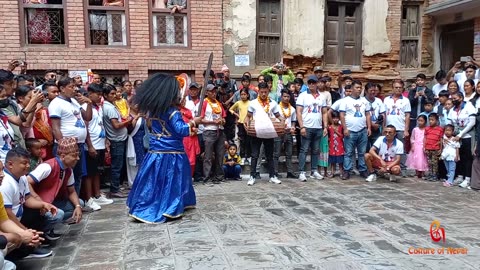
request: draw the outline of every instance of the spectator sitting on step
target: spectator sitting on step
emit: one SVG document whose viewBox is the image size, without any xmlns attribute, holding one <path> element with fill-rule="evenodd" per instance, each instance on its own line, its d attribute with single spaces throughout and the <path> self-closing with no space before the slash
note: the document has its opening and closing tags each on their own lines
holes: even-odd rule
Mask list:
<svg viewBox="0 0 480 270">
<path fill-rule="evenodd" d="M 237 146 L 234 144 L 230 144 L 228 150 L 228 151 L 225 155 L 223 161 L 223 169 L 226 180 L 227 179 L 241 180 L 240 174 L 241 172 L 241 168 L 240 164 L 241 158 L 239 154 L 238 156 L 237 150 Z"/>
<path fill-rule="evenodd" d="M 57 157 L 46 161 L 37 166 L 27 177 L 30 193 L 32 197 L 45 202 L 51 203 L 57 207 L 57 216 L 61 215 L 68 223 L 79 223 L 82 218 L 82 211 L 81 206 L 84 202 L 79 199 L 74 187 L 74 176 L 72 171 L 79 159 L 79 150 L 77 144 L 77 140 L 73 137 L 66 137 L 59 140 L 57 151 Z"/>
<path fill-rule="evenodd" d="M 53 228 L 56 224 L 61 222 L 63 218 L 63 213 L 58 211 L 57 208 L 50 203 L 44 201 L 40 198 L 31 195 L 26 175 L 30 166 L 29 153 L 20 146 L 11 150 L 7 153 L 5 167 L 3 171 L 5 175 L 0 190 L 4 200 L 4 204 L 8 217 L 19 227 L 25 230 L 28 228 L 44 232 L 46 240 L 58 240 L 60 236 L 53 233 Z M 32 257 L 46 257 L 51 255 L 53 251 L 46 249 L 38 248 L 32 251 L 28 250 L 17 251 L 23 255 L 18 254 L 19 258 L 27 255 L 31 252 Z"/>
<path fill-rule="evenodd" d="M 181 11 L 186 8 L 187 1 L 185 0 L 168 0 L 167 4 L 167 8 L 170 9 L 171 9 L 171 14 L 173 14 L 178 11 L 178 12 Z"/>
</svg>

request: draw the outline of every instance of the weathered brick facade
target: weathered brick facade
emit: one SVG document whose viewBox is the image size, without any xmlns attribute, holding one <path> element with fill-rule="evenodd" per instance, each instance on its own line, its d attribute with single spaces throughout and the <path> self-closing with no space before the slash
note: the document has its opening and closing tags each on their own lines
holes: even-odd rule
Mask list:
<svg viewBox="0 0 480 270">
<path fill-rule="evenodd" d="M 388 0 L 387 32 L 389 40 L 391 44 L 391 51 L 386 54 L 378 54 L 371 56 L 362 55 L 361 67 L 361 71 L 354 71 L 352 77 L 359 80 L 375 82 L 384 84 L 383 93 L 391 92 L 391 80 L 399 78 L 410 80 L 414 79 L 415 75 L 421 72 L 426 74 L 432 78 L 435 72 L 432 67 L 433 60 L 432 33 L 433 33 L 431 17 L 424 15 L 421 19 L 422 26 L 421 51 L 421 67 L 414 69 L 402 69 L 399 65 L 399 60 L 401 40 L 400 34 L 402 10 L 402 0 Z M 314 66 L 318 65 L 322 65 L 323 58 L 318 59 L 310 58 L 305 58 L 301 56 L 285 55 L 283 60 L 295 70 L 301 69 L 311 73 Z M 336 79 L 339 70 L 333 70 L 325 69 Z M 428 7 L 428 0 L 424 2 L 423 8 Z M 336 81 L 332 82 L 336 85 Z"/>
<path fill-rule="evenodd" d="M 209 53 L 214 51 L 214 60 L 213 67 L 217 69 L 221 67 L 222 61 L 222 0 L 189 1 L 191 21 L 191 48 L 150 48 L 150 27 L 151 16 L 147 0 L 129 0 L 129 17 L 127 21 L 130 29 L 130 38 L 128 46 L 120 47 L 98 46 L 94 47 L 86 46 L 84 14 L 84 0 L 64 0 L 67 11 L 65 26 L 68 30 L 67 45 L 33 45 L 23 46 L 20 42 L 19 0 L 1 0 L 0 7 L 3 15 L 0 24 L 0 45 L 2 49 L 0 53 L 0 65 L 5 68 L 9 59 L 23 59 L 23 51 L 27 51 L 27 59 L 29 70 L 42 70 L 51 68 L 62 70 L 84 70 L 88 69 L 101 70 L 128 70 L 129 80 L 146 79 L 149 70 L 177 70 L 194 71 L 196 80 L 201 81 L 202 73 L 206 66 Z"/>
</svg>

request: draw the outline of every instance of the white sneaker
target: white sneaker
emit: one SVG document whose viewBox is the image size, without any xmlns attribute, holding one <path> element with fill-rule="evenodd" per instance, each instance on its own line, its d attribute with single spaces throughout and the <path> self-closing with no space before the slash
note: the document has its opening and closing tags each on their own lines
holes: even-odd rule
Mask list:
<svg viewBox="0 0 480 270">
<path fill-rule="evenodd" d="M 459 187 L 463 188 L 467 188 L 469 186 L 470 182 L 470 181 L 469 179 L 465 179 L 460 185 L 459 183 Z"/>
<path fill-rule="evenodd" d="M 239 164 L 239 165 L 243 166 L 245 163 L 245 158 L 242 158 Z"/>
<path fill-rule="evenodd" d="M 464 179 L 463 176 L 457 176 L 457 177 L 454 181 L 453 185 L 458 185 L 462 183 L 463 183 Z"/>
<path fill-rule="evenodd" d="M 102 194 L 98 197 L 100 198 L 93 198 L 93 201 L 98 205 L 105 205 L 112 204 L 114 200 L 106 198 L 107 197 L 103 194 Z"/>
<path fill-rule="evenodd" d="M 324 178 L 319 172 L 315 171 L 315 173 L 314 171 L 312 177 L 318 180 L 322 180 Z"/>
<path fill-rule="evenodd" d="M 95 202 L 94 201 L 92 196 L 87 202 L 86 205 L 87 206 L 93 209 L 93 211 L 96 211 L 101 210 L 101 206 L 99 205 Z"/>
<path fill-rule="evenodd" d="M 250 176 L 250 177 L 247 183 L 247 186 L 253 186 L 255 183 L 255 177 L 254 176 Z"/>
<path fill-rule="evenodd" d="M 277 184 L 281 184 L 281 181 L 275 176 L 274 176 L 270 178 L 269 181 L 271 183 Z"/>
<path fill-rule="evenodd" d="M 372 182 L 377 180 L 377 178 L 376 174 L 373 173 L 369 175 L 365 180 L 367 182 Z"/>
<path fill-rule="evenodd" d="M 307 180 L 305 173 L 306 172 L 300 172 L 300 174 L 298 178 L 300 181 L 304 182 L 308 181 Z"/>
</svg>

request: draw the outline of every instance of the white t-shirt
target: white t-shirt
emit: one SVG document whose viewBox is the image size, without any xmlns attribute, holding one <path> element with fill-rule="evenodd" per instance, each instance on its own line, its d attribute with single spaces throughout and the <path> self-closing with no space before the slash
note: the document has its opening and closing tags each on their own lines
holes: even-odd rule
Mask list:
<svg viewBox="0 0 480 270">
<path fill-rule="evenodd" d="M 454 76 L 454 80 L 458 82 L 459 81 L 463 81 L 461 80 L 465 81 L 467 79 L 466 74 L 466 72 L 464 71 L 463 71 L 456 73 Z M 475 79 L 479 79 L 480 77 L 480 69 L 477 69 L 475 73 Z"/>
<path fill-rule="evenodd" d="M 330 91 L 322 91 L 324 92 L 319 92 L 320 95 L 324 97 L 323 98 L 326 100 L 326 106 L 329 107 L 332 105 L 332 99 Z"/>
<path fill-rule="evenodd" d="M 432 87 L 432 90 L 434 94 L 435 98 L 438 98 L 439 93 L 443 90 L 447 90 L 448 83 L 441 85 L 443 84 L 438 83 L 436 84 Z"/>
<path fill-rule="evenodd" d="M 404 153 L 404 148 L 403 143 L 399 140 L 395 138 L 390 148 L 388 148 L 387 140 L 385 136 L 380 136 L 375 142 L 373 146 L 377 149 L 378 149 L 378 155 L 386 162 L 390 162 L 394 161 L 396 156 L 399 155 L 403 155 Z"/>
<path fill-rule="evenodd" d="M 381 99 L 375 97 L 373 102 L 370 102 L 367 98 L 363 97 L 364 102 L 368 103 L 371 109 L 370 113 L 371 117 L 371 121 L 374 123 L 376 122 L 380 114 L 386 113 L 385 112 L 385 108 L 384 104 Z"/>
<path fill-rule="evenodd" d="M 342 101 L 343 103 L 344 98 L 337 100 L 335 103 L 334 102 L 330 108 L 334 111 L 337 112 L 339 112 Z"/>
<path fill-rule="evenodd" d="M 48 107 L 48 110 L 50 118 L 56 118 L 60 119 L 60 130 L 64 138 L 65 137 L 74 137 L 78 139 L 78 143 L 84 143 L 87 135 L 87 130 L 81 114 L 81 106 L 76 100 L 72 98 L 70 102 L 61 97 L 57 97 L 51 101 Z"/>
<path fill-rule="evenodd" d="M 350 96 L 345 98 L 340 107 L 340 112 L 345 114 L 345 123 L 348 130 L 354 132 L 358 132 L 367 127 L 366 116 L 367 113 L 370 113 L 371 108 L 369 103 L 364 101 L 364 99 L 360 97 L 356 98 L 356 99 Z"/>
<path fill-rule="evenodd" d="M 441 154 L 441 158 L 444 160 L 450 161 L 454 161 L 456 157 L 456 149 L 460 148 L 460 142 L 454 141 L 452 136 L 449 140 L 445 135 L 443 136 L 444 142 L 443 149 Z"/>
<path fill-rule="evenodd" d="M 4 165 L 7 152 L 12 149 L 12 138 L 14 138 L 14 131 L 10 124 L 10 122 L 6 121 L 6 123 L 1 120 L 0 118 L 1 123 L 0 124 L 0 160 Z"/>
<path fill-rule="evenodd" d="M 296 121 L 296 110 L 289 104 L 289 109 L 286 108 L 284 108 L 281 102 L 278 106 L 279 106 L 279 112 L 281 116 L 285 118 L 285 123 L 287 128 L 290 129 L 292 126 L 292 121 Z M 287 115 L 289 114 L 289 115 L 288 117 L 285 116 Z M 289 110 L 290 108 L 290 114 L 289 113 Z M 283 107 L 283 111 L 282 110 Z"/>
<path fill-rule="evenodd" d="M 23 204 L 25 203 L 26 195 L 27 197 L 30 193 L 28 182 L 26 176 L 23 176 L 18 179 L 18 181 L 6 170 L 4 170 L 4 178 L 2 183 L 0 186 L 0 191 L 3 197 L 5 208 L 11 208 L 16 217 L 20 220 L 23 214 Z"/>
<path fill-rule="evenodd" d="M 186 97 L 185 108 L 186 108 L 191 111 L 191 112 L 194 117 L 197 115 L 198 109 L 198 103 L 200 102 L 199 100 L 197 104 L 193 103 L 195 102 L 188 96 Z M 198 134 L 202 134 L 204 129 L 204 126 L 200 124 L 198 127 L 197 135 Z"/>
<path fill-rule="evenodd" d="M 313 128 L 318 129 L 322 128 L 322 109 L 327 106 L 326 99 L 321 94 L 315 97 L 307 91 L 300 94 L 297 99 L 296 106 L 300 106 L 303 107 L 302 116 L 303 122 L 303 126 L 307 128 Z"/>
<path fill-rule="evenodd" d="M 88 125 L 88 129 L 90 137 L 93 147 L 97 150 L 104 150 L 105 148 L 105 140 L 106 134 L 103 125 L 103 109 L 101 106 L 95 107 L 97 106 L 92 105 L 92 117 L 91 121 L 89 121 Z M 82 109 L 86 110 L 87 106 L 86 102 L 85 104 L 82 105 Z M 101 137 L 101 133 L 102 135 L 104 137 Z"/>
<path fill-rule="evenodd" d="M 386 125 L 394 125 L 397 131 L 405 131 L 405 121 L 406 119 L 405 114 L 411 112 L 411 107 L 409 99 L 402 96 L 395 101 L 393 96 L 389 96 L 384 99 L 385 110 L 386 112 Z"/>
<path fill-rule="evenodd" d="M 226 117 L 226 113 L 223 107 L 220 103 L 220 102 L 216 103 L 212 103 L 212 105 L 210 105 L 206 99 L 205 98 L 204 103 L 202 108 L 203 112 L 202 115 L 204 115 L 204 119 L 208 121 L 213 121 Z M 219 129 L 223 130 L 225 128 L 224 127 L 220 125 L 210 124 L 208 125 L 204 125 L 204 130 L 213 130 L 215 131 Z M 218 114 L 214 113 L 211 106 L 217 107 L 221 107 L 221 113 Z"/>
<path fill-rule="evenodd" d="M 469 124 L 470 120 L 469 116 L 473 116 L 476 114 L 476 110 L 472 103 L 470 102 L 464 102 L 461 106 L 459 111 L 456 111 L 455 108 L 450 109 L 449 113 L 447 117 L 449 122 L 453 125 L 455 126 L 456 131 L 461 132 L 462 132 L 465 127 Z M 461 138 L 471 138 L 471 136 L 468 132 L 462 135 Z"/>
<path fill-rule="evenodd" d="M 248 108 L 248 112 L 253 114 L 253 119 L 255 119 L 256 113 L 260 110 L 266 111 L 265 110 L 265 108 L 259 103 L 258 99 L 257 99 L 250 101 Z M 274 118 L 276 117 L 275 114 L 279 113 L 279 108 L 277 102 L 276 102 L 271 99 L 269 101 L 269 109 L 267 113 L 270 118 Z"/>
</svg>

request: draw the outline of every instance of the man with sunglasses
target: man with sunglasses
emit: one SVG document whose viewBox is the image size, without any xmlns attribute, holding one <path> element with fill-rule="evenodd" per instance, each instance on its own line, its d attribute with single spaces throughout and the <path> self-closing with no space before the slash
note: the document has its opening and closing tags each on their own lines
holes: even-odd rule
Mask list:
<svg viewBox="0 0 480 270">
<path fill-rule="evenodd" d="M 400 174 L 401 170 L 400 165 L 401 156 L 403 155 L 404 151 L 402 142 L 396 138 L 396 128 L 392 125 L 387 125 L 384 131 L 384 136 L 379 137 L 371 148 L 369 152 L 365 154 L 365 161 L 369 174 L 365 181 L 369 182 L 376 181 L 377 177 L 375 169 L 386 178 L 393 182 L 397 180 L 396 176 Z"/>
<path fill-rule="evenodd" d="M 45 83 L 47 81 L 57 81 L 57 71 L 49 69 L 45 71 L 44 79 Z M 42 91 L 42 88 L 43 84 L 36 87 L 36 90 L 41 91 Z"/>
</svg>

